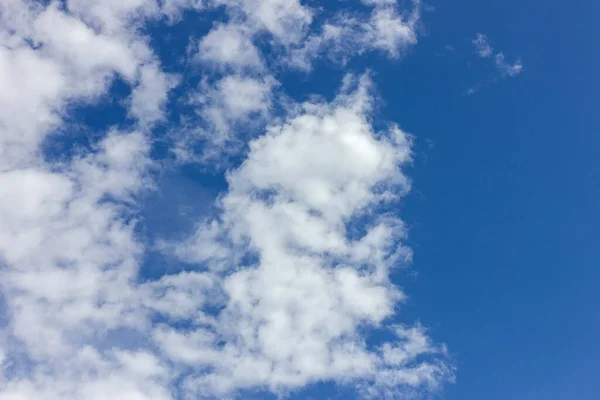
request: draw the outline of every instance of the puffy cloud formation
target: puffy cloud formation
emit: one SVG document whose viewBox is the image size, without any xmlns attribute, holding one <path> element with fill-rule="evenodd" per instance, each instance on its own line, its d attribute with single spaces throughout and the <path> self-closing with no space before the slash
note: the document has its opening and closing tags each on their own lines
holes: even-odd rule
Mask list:
<svg viewBox="0 0 600 400">
<path fill-rule="evenodd" d="M 204 327 L 181 334 L 169 328 L 159 336 L 169 356 L 182 363 L 209 365 L 213 368 L 210 373 L 191 378 L 190 385 L 202 393 L 228 393 L 234 388 L 267 387 L 273 391 L 298 388 L 320 380 L 358 380 L 374 391 L 400 387 L 434 386 L 451 374 L 445 364 L 421 360 L 422 355 L 444 353 L 444 349 L 430 343 L 421 328 L 393 327 L 394 341 L 370 349 L 359 332 L 366 327 L 378 327 L 393 314 L 395 304 L 404 299 L 404 294 L 388 280 L 389 269 L 410 258 L 410 251 L 397 243 L 405 233 L 401 220 L 376 212 L 380 207 L 408 189 L 409 184 L 400 167 L 410 161 L 409 137 L 394 125 L 384 132 L 374 132 L 367 117 L 371 103 L 368 78 L 364 77 L 357 82 L 348 77 L 347 85 L 332 104 L 303 104 L 299 113 L 252 142 L 249 153 L 242 166 L 228 174 L 229 191 L 219 200 L 219 217 L 201 224 L 193 237 L 173 250 L 188 261 L 204 261 L 213 273 L 225 277 L 221 283 L 227 301 L 209 329 Z M 219 350 L 214 350 L 217 342 L 226 342 Z M 363 232 L 353 232 L 358 225 Z"/>
<path fill-rule="evenodd" d="M 454 377 L 444 346 L 433 343 L 422 326 L 398 324 L 395 312 L 406 296 L 389 278 L 389 270 L 410 262 L 411 250 L 401 245 L 406 232 L 402 220 L 389 208 L 411 188 L 402 168 L 411 161 L 410 137 L 393 123 L 380 130 L 372 127 L 373 89 L 368 75 L 347 75 L 336 98 L 330 102 L 314 100 L 274 107 L 286 92 L 277 79 L 277 69 L 290 67 L 311 70 L 311 61 L 333 49 L 333 62 L 374 50 L 396 57 L 417 39 L 418 10 L 403 13 L 393 1 L 368 1 L 368 16 L 338 13 L 330 20 L 318 20 L 318 10 L 297 1 L 187 0 L 126 0 L 29 2 L 24 0 L 7 0 L 0 3 L 0 223 L 0 312 L 0 399 L 134 399 L 234 398 L 243 390 L 264 390 L 283 396 L 323 381 L 353 387 L 364 397 L 383 398 L 419 397 Z M 160 124 L 177 133 L 169 143 L 176 154 L 193 154 L 192 160 L 204 162 L 235 153 L 242 160 L 226 173 L 227 188 L 215 201 L 211 215 L 197 222 L 194 233 L 180 241 L 164 240 L 160 244 L 168 262 L 190 265 L 185 271 L 146 277 L 141 270 L 152 246 L 140 233 L 139 211 L 148 193 L 156 188 L 155 132 Z M 169 93 L 184 77 L 165 72 L 147 29 L 148 24 L 177 24 L 184 13 L 224 10 L 224 20 L 215 23 L 205 36 L 189 40 L 195 45 L 192 58 L 208 71 L 200 85 L 185 93 L 197 127 L 169 118 Z M 80 128 L 70 116 L 74 107 L 93 107 L 109 95 L 117 78 L 130 88 L 121 102 L 133 122 L 105 129 L 89 147 L 55 160 L 46 153 L 45 145 Z M 266 54 L 260 42 L 267 35 L 272 53 Z M 386 341 L 374 340 L 374 332 L 385 332 Z"/>
</svg>

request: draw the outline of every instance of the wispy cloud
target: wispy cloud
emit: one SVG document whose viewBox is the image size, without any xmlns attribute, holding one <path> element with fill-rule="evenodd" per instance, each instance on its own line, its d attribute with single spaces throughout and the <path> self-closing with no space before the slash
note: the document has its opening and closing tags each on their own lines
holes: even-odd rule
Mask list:
<svg viewBox="0 0 600 400">
<path fill-rule="evenodd" d="M 417 43 L 417 25 L 420 19 L 420 4 L 415 2 L 414 7 L 410 13 L 399 13 L 395 1 L 374 1 L 365 3 L 375 6 L 368 17 L 341 12 L 329 21 L 323 24 L 320 30 L 308 36 L 302 45 L 293 48 L 286 60 L 290 65 L 307 71 L 311 69 L 313 60 L 323 57 L 343 65 L 354 56 L 374 51 L 382 52 L 392 58 L 397 58 L 404 50 Z"/>
<path fill-rule="evenodd" d="M 501 75 L 506 76 L 513 77 L 519 75 L 523 69 L 523 65 L 520 60 L 517 60 L 513 63 L 507 63 L 503 54 L 499 53 L 495 55 L 496 66 Z"/>
<path fill-rule="evenodd" d="M 492 56 L 494 52 L 492 48 L 488 42 L 488 39 L 486 35 L 478 33 L 475 38 L 472 42 L 476 49 L 478 56 L 482 58 L 488 58 Z"/>
<path fill-rule="evenodd" d="M 486 82 L 472 86 L 466 90 L 465 94 L 469 95 L 473 95 L 483 88 L 495 83 L 500 79 L 503 79 L 509 77 L 515 77 L 523 71 L 524 67 L 523 63 L 518 59 L 512 63 L 507 62 L 504 53 L 494 50 L 490 44 L 487 35 L 478 32 L 472 42 L 475 48 L 475 51 L 478 57 L 484 59 L 490 59 L 494 60 L 495 74 Z"/>
</svg>

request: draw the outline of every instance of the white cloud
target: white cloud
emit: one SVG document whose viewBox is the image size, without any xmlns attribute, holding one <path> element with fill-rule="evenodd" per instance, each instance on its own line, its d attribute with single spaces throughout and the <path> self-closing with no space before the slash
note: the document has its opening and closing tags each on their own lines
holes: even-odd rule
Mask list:
<svg viewBox="0 0 600 400">
<path fill-rule="evenodd" d="M 110 35 L 121 34 L 130 29 L 132 24 L 138 24 L 143 23 L 146 19 L 158 17 L 160 12 L 159 6 L 155 0 L 102 0 L 91 2 L 84 0 L 69 0 L 66 2 L 69 11 L 81 20 Z M 165 3 L 172 5 L 173 1 Z"/>
<path fill-rule="evenodd" d="M 476 38 L 472 41 L 476 49 L 478 56 L 482 58 L 486 58 L 491 57 L 494 53 L 492 48 L 489 43 L 486 35 L 477 32 Z"/>
<path fill-rule="evenodd" d="M 18 313 L 13 316 L 14 336 L 25 343 L 33 354 L 58 355 L 69 348 L 67 330 L 79 328 L 82 336 L 92 332 L 83 332 L 98 323 L 102 326 L 122 323 L 118 318 L 128 293 L 128 280 L 134 277 L 139 249 L 133 238 L 132 226 L 120 221 L 120 208 L 103 200 L 108 195 L 117 200 L 130 198 L 132 192 L 141 189 L 146 143 L 141 135 L 134 133 L 126 135 L 111 136 L 100 145 L 102 149 L 98 154 L 77 161 L 70 171 L 52 172 L 39 168 L 21 169 L 3 173 L 0 178 L 3 186 L 10 195 L 3 198 L 0 237 L 0 249 L 3 260 L 10 268 L 3 273 L 4 289 L 7 301 Z"/>
<path fill-rule="evenodd" d="M 113 397 L 117 399 L 171 399 L 166 388 L 167 370 L 158 379 L 150 369 L 155 356 L 143 353 L 131 353 L 126 337 L 146 326 L 146 312 L 141 308 L 133 285 L 142 248 L 135 239 L 133 225 L 123 220 L 124 207 L 120 205 L 143 187 L 147 144 L 143 135 L 135 133 L 113 134 L 101 143 L 97 154 L 77 160 L 68 170 L 52 171 L 40 166 L 0 173 L 0 181 L 8 196 L 3 196 L 0 208 L 0 253 L 2 261 L 2 290 L 10 315 L 4 351 L 11 363 L 19 363 L 5 371 L 6 379 L 0 385 L 0 399 L 87 399 Z M 111 335 L 120 340 L 111 345 Z"/>
<path fill-rule="evenodd" d="M 508 63 L 505 59 L 503 52 L 495 52 L 489 43 L 486 35 L 478 33 L 473 41 L 472 41 L 476 49 L 478 56 L 482 58 L 488 58 L 493 57 L 497 71 L 503 76 L 513 77 L 521 73 L 523 69 L 523 65 L 519 59 L 513 63 Z"/>
<path fill-rule="evenodd" d="M 110 27 L 108 31 L 96 31 L 79 19 L 60 9 L 55 2 L 46 7 L 32 6 L 23 1 L 11 0 L 0 5 L 0 21 L 3 25 L 2 44 L 0 48 L 0 82 L 3 89 L 0 93 L 0 117 L 3 129 L 0 148 L 0 162 L 5 166 L 18 165 L 36 154 L 39 145 L 48 133 L 59 126 L 66 106 L 72 103 L 93 101 L 105 92 L 116 73 L 135 87 L 131 111 L 134 116 L 146 120 L 160 118 L 160 108 L 165 99 L 165 91 L 171 87 L 167 78 L 160 71 L 144 39 L 136 36 L 135 31 L 122 30 L 127 19 L 120 14 L 108 12 L 114 6 L 132 13 L 137 7 L 145 10 L 147 3 L 139 2 L 96 2 L 93 6 L 85 8 L 77 1 L 72 2 L 73 12 L 84 20 L 89 19 Z M 143 92 L 144 100 L 143 108 L 137 98 Z"/>
<path fill-rule="evenodd" d="M 484 87 L 497 82 L 499 79 L 503 79 L 509 77 L 514 77 L 518 75 L 522 72 L 524 67 L 521 61 L 518 59 L 513 63 L 507 62 L 503 53 L 501 52 L 495 52 L 491 45 L 489 44 L 488 37 L 481 33 L 477 33 L 476 37 L 472 41 L 478 56 L 485 59 L 492 58 L 495 64 L 496 76 L 492 77 L 488 82 L 481 84 L 475 85 L 467 89 L 465 93 L 467 95 L 472 95 L 476 93 Z"/>
<path fill-rule="evenodd" d="M 271 34 L 275 39 L 283 44 L 288 44 L 298 42 L 304 37 L 306 30 L 312 21 L 313 13 L 307 6 L 301 4 L 300 0 L 217 0 L 216 3 L 225 5 L 228 11 L 235 20 L 245 20 L 249 27 L 255 31 L 265 31 Z"/>
<path fill-rule="evenodd" d="M 7 323 L 0 328 L 0 400 L 63 399 L 172 400 L 181 396 L 224 398 L 247 388 L 282 394 L 322 380 L 354 385 L 366 395 L 400 397 L 409 392 L 433 389 L 453 376 L 445 360 L 445 349 L 432 343 L 423 328 L 389 325 L 397 305 L 407 296 L 389 280 L 390 269 L 410 260 L 411 251 L 401 244 L 407 230 L 399 217 L 380 213 L 380 207 L 396 200 L 411 188 L 402 168 L 411 161 L 410 137 L 395 125 L 376 131 L 371 124 L 372 93 L 370 78 L 348 76 L 333 102 L 308 102 L 288 107 L 277 104 L 279 85 L 253 41 L 267 32 L 282 58 L 308 36 L 315 11 L 297 1 L 216 1 L 209 6 L 224 4 L 230 19 L 199 40 L 199 59 L 217 66 L 195 94 L 186 93 L 196 106 L 209 138 L 218 145 L 234 147 L 249 141 L 243 164 L 227 173 L 228 189 L 217 199 L 214 217 L 198 222 L 196 231 L 185 241 L 161 244 L 163 249 L 196 269 L 152 278 L 139 275 L 147 247 L 137 229 L 139 200 L 156 185 L 150 175 L 153 124 L 165 119 L 168 93 L 180 77 L 165 73 L 142 28 L 148 20 L 176 21 L 183 9 L 209 7 L 200 1 L 106 0 L 91 3 L 80 0 L 44 5 L 15 0 L 0 2 L 0 187 L 0 279 Z M 59 130 L 69 135 L 68 107 L 92 103 L 105 97 L 116 75 L 131 86 L 132 93 L 125 103 L 135 125 L 127 129 L 111 128 L 89 150 L 57 163 L 45 159 L 41 145 Z M 394 56 L 413 41 L 417 13 L 405 19 L 389 1 L 374 1 L 371 16 L 342 25 L 343 36 L 331 42 L 343 49 L 363 32 L 366 36 L 357 52 L 375 48 Z M 384 344 L 370 345 L 363 333 L 369 329 L 389 329 L 395 337 Z M 272 118 L 275 105 L 286 109 L 286 115 Z M 244 132 L 267 132 L 251 140 Z"/>
<path fill-rule="evenodd" d="M 159 65 L 155 62 L 151 62 L 140 67 L 137 83 L 132 92 L 130 104 L 130 114 L 143 126 L 148 127 L 164 118 L 164 107 L 167 99 L 167 95 L 170 90 L 176 86 L 179 77 L 172 75 L 168 75 L 162 72 Z"/>
<path fill-rule="evenodd" d="M 203 37 L 200 43 L 198 56 L 200 60 L 208 62 L 217 66 L 228 66 L 236 69 L 245 68 L 260 69 L 262 65 L 261 57 L 253 43 L 246 27 L 242 25 L 220 24 Z"/>
<path fill-rule="evenodd" d="M 416 44 L 416 38 L 415 25 L 419 18 L 419 10 L 417 6 L 407 19 L 398 14 L 396 9 L 390 7 L 376 8 L 374 11 L 370 21 L 374 32 L 367 37 L 373 40 L 373 48 L 385 51 L 392 57 L 397 57 L 399 52 L 403 47 Z"/>
<path fill-rule="evenodd" d="M 215 23 L 212 30 L 200 40 L 198 58 L 215 66 L 232 68 L 237 70 L 242 69 L 260 70 L 264 67 L 262 57 L 253 42 L 256 37 L 267 32 L 278 45 L 286 47 L 298 43 L 304 38 L 312 20 L 313 11 L 296 0 L 216 0 L 213 6 L 224 6 L 226 11 L 230 16 L 230 20 L 226 23 Z"/>
<path fill-rule="evenodd" d="M 32 380 L 14 380 L 0 386 L 0 400 L 39 400 L 84 399 L 100 400 L 109 398 L 119 400 L 171 400 L 172 396 L 165 384 L 169 377 L 168 370 L 156 357 L 145 351 L 127 351 L 113 350 L 102 356 L 91 348 L 85 348 L 77 355 L 66 360 L 56 360 L 55 368 L 62 368 L 64 372 L 63 376 L 50 378 L 43 375 L 43 370 L 39 371 Z"/>
<path fill-rule="evenodd" d="M 401 222 L 393 218 L 375 218 L 371 211 L 407 188 L 409 184 L 400 167 L 410 161 L 409 139 L 395 126 L 384 132 L 374 132 L 368 121 L 371 101 L 368 78 L 362 77 L 352 91 L 352 79 L 347 79 L 347 87 L 332 104 L 305 103 L 299 114 L 250 143 L 250 152 L 241 167 L 228 175 L 229 189 L 219 202 L 221 223 L 200 224 L 194 239 L 181 244 L 177 251 L 183 255 L 197 254 L 197 260 L 207 260 L 213 254 L 222 262 L 222 251 L 214 253 L 210 249 L 232 246 L 232 251 L 253 254 L 256 260 L 244 268 L 232 263 L 221 285 L 228 299 L 211 329 L 201 328 L 185 334 L 163 329 L 157 338 L 171 359 L 186 364 L 211 365 L 212 372 L 191 377 L 188 385 L 199 393 L 223 396 L 239 388 L 266 387 L 275 392 L 292 389 L 323 380 L 370 382 L 370 392 L 407 385 L 418 388 L 441 382 L 452 374 L 446 365 L 417 361 L 420 355 L 442 351 L 429 343 L 422 331 L 397 328 L 398 342 L 384 345 L 381 354 L 368 350 L 358 332 L 360 326 L 378 327 L 393 314 L 394 304 L 404 298 L 403 293 L 389 282 L 388 270 L 401 256 L 409 258 L 411 253 L 396 242 L 403 234 Z M 353 238 L 347 227 L 363 219 L 367 233 Z M 198 238 L 216 238 L 215 229 L 222 229 L 221 238 L 206 252 L 206 243 Z M 225 340 L 225 347 L 215 348 L 217 339 Z"/>
<path fill-rule="evenodd" d="M 391 5 L 396 4 L 397 1 L 395 0 L 361 0 L 362 3 L 366 5 L 372 5 L 370 6 L 379 5 Z"/>
<path fill-rule="evenodd" d="M 519 75 L 523 69 L 523 65 L 520 60 L 518 60 L 511 64 L 506 62 L 503 53 L 498 53 L 495 57 L 496 65 L 498 69 L 503 76 L 507 76 L 512 77 Z"/>
<path fill-rule="evenodd" d="M 200 120 L 190 122 L 183 133 L 179 130 L 174 152 L 181 161 L 188 162 L 192 161 L 214 162 L 215 158 L 239 149 L 239 145 L 228 147 L 239 130 L 233 129 L 237 123 L 250 124 L 245 136 L 250 138 L 255 129 L 264 127 L 273 96 L 269 93 L 277 86 L 277 71 L 290 67 L 310 72 L 314 60 L 322 58 L 344 65 L 350 58 L 372 51 L 379 51 L 392 58 L 397 58 L 409 47 L 417 43 L 417 29 L 420 17 L 420 3 L 416 0 L 410 10 L 403 10 L 393 1 L 365 2 L 373 9 L 366 15 L 346 12 L 342 9 L 329 19 L 321 20 L 315 18 L 319 11 L 297 1 L 270 0 L 266 1 L 244 0 L 218 0 L 210 6 L 221 6 L 230 18 L 225 22 L 215 23 L 209 33 L 198 40 L 197 53 L 193 57 L 212 69 L 211 73 L 216 73 L 220 80 L 215 84 L 211 78 L 206 80 L 212 83 L 201 85 L 198 96 L 192 96 L 201 103 Z M 228 105 L 233 103 L 227 97 L 227 87 L 222 85 L 229 80 L 241 83 L 258 82 L 261 87 L 255 85 L 251 94 L 249 85 L 240 86 L 242 99 L 252 100 L 254 110 L 249 113 L 230 110 Z M 199 142 L 207 144 L 203 157 L 193 156 L 187 149 Z M 267 40 L 270 54 L 263 54 Z"/>
<path fill-rule="evenodd" d="M 277 85 L 275 79 L 269 76 L 255 78 L 243 75 L 228 75 L 211 85 L 205 82 L 200 85 L 198 93 L 192 95 L 191 104 L 197 107 L 197 111 L 207 125 L 203 129 L 186 133 L 188 139 L 191 134 L 195 134 L 197 139 L 206 140 L 206 145 L 202 157 L 213 162 L 218 158 L 239 151 L 241 146 L 258 128 L 262 127 L 270 113 L 273 100 L 273 90 Z"/>
<path fill-rule="evenodd" d="M 160 0 L 161 9 L 162 13 L 168 18 L 169 22 L 174 23 L 178 21 L 181 17 L 184 11 L 202 11 L 208 7 L 208 0 Z"/>
<path fill-rule="evenodd" d="M 0 4 L 0 178 L 4 194 L 0 200 L 0 255 L 2 290 L 7 321 L 0 334 L 3 358 L 0 399 L 91 399 L 95 398 L 158 399 L 171 398 L 166 386 L 168 371 L 158 366 L 163 363 L 147 352 L 130 350 L 124 341 L 147 323 L 145 308 L 141 307 L 134 283 L 143 246 L 136 240 L 131 207 L 138 194 L 150 186 L 147 177 L 149 137 L 137 131 L 125 132 L 110 131 L 95 147 L 94 151 L 57 164 L 47 164 L 40 145 L 58 130 L 71 134 L 63 122 L 69 106 L 94 102 L 107 92 L 116 74 L 133 87 L 130 112 L 144 128 L 154 118 L 160 119 L 161 109 L 169 86 L 145 39 L 138 34 L 133 20 L 151 15 L 156 10 L 154 2 L 126 1 L 82 2 L 70 1 L 64 6 L 54 2 L 46 6 L 18 0 L 8 0 Z"/>
<path fill-rule="evenodd" d="M 317 58 L 325 57 L 333 61 L 345 64 L 349 58 L 371 51 L 380 51 L 392 58 L 397 58 L 406 48 L 417 43 L 417 25 L 419 21 L 419 2 L 415 3 L 413 11 L 408 14 L 399 12 L 395 2 L 383 1 L 366 3 L 374 6 L 371 15 L 367 17 L 350 15 L 342 11 L 335 17 L 333 21 L 324 23 L 320 31 L 309 36 L 302 46 L 292 49 L 287 61 L 291 66 L 309 71 L 312 67 L 312 61 Z"/>
</svg>

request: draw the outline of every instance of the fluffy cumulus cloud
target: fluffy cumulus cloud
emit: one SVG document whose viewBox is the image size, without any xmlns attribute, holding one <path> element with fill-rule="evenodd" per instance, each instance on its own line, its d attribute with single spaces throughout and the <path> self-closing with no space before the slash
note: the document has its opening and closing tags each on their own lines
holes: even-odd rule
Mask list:
<svg viewBox="0 0 600 400">
<path fill-rule="evenodd" d="M 349 77 L 341 94 L 330 104 L 303 103 L 300 112 L 280 125 L 270 127 L 265 135 L 251 142 L 248 156 L 241 166 L 228 174 L 229 190 L 218 202 L 218 217 L 204 221 L 188 241 L 176 245 L 174 251 L 189 260 L 204 260 L 212 273 L 222 276 L 221 287 L 226 299 L 222 309 L 208 328 L 204 326 L 180 333 L 168 328 L 157 336 L 170 358 L 180 363 L 210 365 L 210 372 L 190 377 L 189 386 L 201 394 L 218 393 L 222 396 L 236 388 L 266 387 L 275 392 L 298 388 L 321 380 L 358 381 L 376 393 L 393 388 L 398 396 L 404 392 L 397 387 L 432 387 L 450 376 L 451 370 L 442 363 L 421 358 L 426 355 L 444 354 L 444 349 L 429 342 L 421 328 L 390 327 L 396 339 L 378 346 L 369 346 L 359 332 L 366 327 L 388 329 L 381 324 L 393 314 L 395 305 L 404 299 L 404 294 L 388 280 L 389 269 L 410 259 L 410 251 L 397 243 L 405 233 L 402 222 L 395 217 L 377 213 L 378 209 L 408 189 L 410 183 L 400 168 L 410 160 L 409 137 L 394 125 L 383 132 L 375 132 L 367 120 L 371 102 L 368 90 L 369 80 L 364 77 L 355 83 Z"/>
<path fill-rule="evenodd" d="M 374 88 L 368 74 L 347 74 L 333 100 L 296 101 L 287 95 L 278 74 L 285 68 L 310 72 L 316 59 L 325 58 L 336 64 L 373 50 L 395 58 L 417 42 L 418 3 L 404 10 L 392 0 L 365 1 L 359 10 L 337 11 L 329 18 L 321 18 L 321 10 L 298 1 L 269 0 L 159 1 L 148 0 L 48 1 L 7 0 L 0 2 L 0 278 L 0 400 L 106 399 L 153 400 L 236 398 L 245 390 L 265 391 L 284 397 L 317 383 L 328 382 L 352 388 L 363 398 L 409 398 L 425 396 L 454 378 L 445 347 L 432 340 L 423 326 L 402 324 L 396 313 L 407 295 L 389 278 L 391 270 L 410 264 L 411 250 L 402 244 L 407 232 L 394 206 L 411 188 L 404 170 L 411 160 L 411 137 L 394 123 L 373 123 Z M 201 169 L 217 168 L 219 159 L 235 157 L 225 174 L 226 188 L 206 211 L 190 234 L 148 243 L 140 215 L 146 198 L 160 186 L 160 168 L 178 169 L 183 162 L 201 163 Z M 199 20 L 204 12 L 216 19 L 203 37 L 189 37 L 190 63 L 200 79 L 189 85 L 190 73 L 166 72 L 150 27 L 172 27 L 191 15 Z M 72 110 L 96 107 L 115 95 L 127 121 L 108 127 L 83 126 Z M 56 157 L 48 155 L 47 144 L 83 132 L 96 139 L 76 151 Z M 163 254 L 164 273 L 144 275 L 144 264 L 158 248 Z M 170 108 L 182 102 L 194 112 L 179 119 Z M 179 101 L 170 101 L 173 89 L 186 90 Z M 112 90 L 116 80 L 127 87 L 123 95 Z M 156 158 L 164 146 L 177 157 Z M 509 76 L 515 71 L 496 55 Z"/>
</svg>

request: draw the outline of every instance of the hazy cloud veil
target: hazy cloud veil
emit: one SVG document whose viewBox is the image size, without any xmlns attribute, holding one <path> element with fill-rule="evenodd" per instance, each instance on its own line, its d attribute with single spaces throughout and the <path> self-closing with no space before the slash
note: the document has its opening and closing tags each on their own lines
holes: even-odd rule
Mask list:
<svg viewBox="0 0 600 400">
<path fill-rule="evenodd" d="M 116 400 L 234 398 L 251 389 L 284 397 L 323 381 L 354 389 L 360 398 L 410 398 L 426 396 L 454 377 L 445 347 L 432 341 L 422 326 L 395 323 L 397 307 L 406 295 L 389 280 L 390 270 L 410 262 L 411 251 L 401 243 L 407 231 L 392 205 L 411 189 L 403 168 L 411 159 L 411 138 L 395 124 L 373 121 L 375 90 L 367 71 L 346 75 L 332 101 L 317 97 L 295 102 L 278 78 L 285 69 L 310 75 L 318 63 L 343 66 L 353 57 L 374 52 L 394 59 L 418 42 L 419 2 L 396 4 L 394 0 L 367 0 L 323 16 L 318 4 L 293 0 L 81 0 L 49 1 L 3 0 L 0 4 L 0 245 L 0 400 L 107 399 Z M 138 213 L 149 193 L 160 189 L 160 168 L 175 170 L 186 163 L 224 174 L 227 187 L 212 204 L 197 204 L 209 209 L 186 238 L 149 240 L 140 234 Z M 188 85 L 189 71 L 167 71 L 152 39 L 152 26 L 177 26 L 183 18 L 216 18 L 203 36 L 186 38 L 186 68 L 197 71 L 198 84 Z M 77 107 L 94 108 L 113 95 L 116 82 L 127 88 L 118 100 L 124 111 L 123 122 L 98 133 L 72 116 Z M 165 262 L 189 265 L 180 273 L 166 267 L 160 276 L 146 277 L 140 272 L 150 250 L 163 252 Z M 85 131 L 98 139 L 65 154 L 49 154 L 48 145 Z M 157 161 L 155 149 L 159 130 L 169 156 Z M 169 107 L 182 103 L 194 112 L 176 119 Z M 179 89 L 175 103 L 168 96 Z"/>
</svg>

